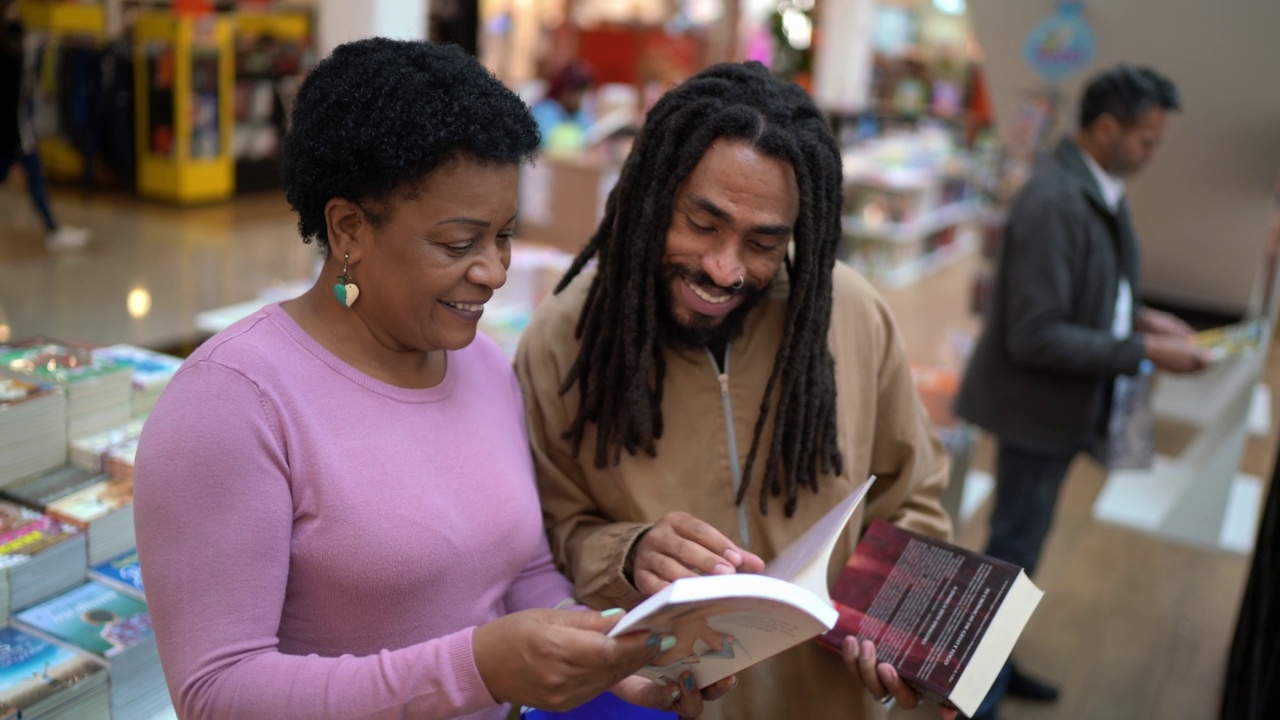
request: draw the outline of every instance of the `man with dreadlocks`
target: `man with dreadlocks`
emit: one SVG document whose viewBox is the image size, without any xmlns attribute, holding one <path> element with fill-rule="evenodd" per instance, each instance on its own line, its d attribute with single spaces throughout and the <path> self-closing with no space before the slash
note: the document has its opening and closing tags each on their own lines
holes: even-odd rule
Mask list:
<svg viewBox="0 0 1280 720">
<path fill-rule="evenodd" d="M 946 482 L 946 460 L 915 393 L 899 333 L 884 303 L 860 275 L 837 261 L 841 200 L 841 154 L 819 111 L 801 88 L 776 80 L 758 63 L 712 66 L 666 94 L 650 112 L 606 206 L 604 221 L 551 297 L 537 310 L 516 357 L 552 551 L 575 585 L 578 599 L 593 605 L 631 607 L 680 576 L 759 570 L 872 473 L 880 478 L 834 553 L 833 578 L 873 517 L 932 535 L 947 536 L 951 526 L 937 499 Z M 738 689 L 704 711 L 718 718 L 880 718 L 890 697 L 909 708 L 919 701 L 887 664 L 876 664 L 873 646 L 849 642 L 843 658 L 809 642 L 743 671 Z"/>
</svg>

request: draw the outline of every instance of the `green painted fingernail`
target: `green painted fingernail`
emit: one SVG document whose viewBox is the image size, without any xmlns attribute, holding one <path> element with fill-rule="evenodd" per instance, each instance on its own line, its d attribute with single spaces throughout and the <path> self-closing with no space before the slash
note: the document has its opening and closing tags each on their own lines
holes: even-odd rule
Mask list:
<svg viewBox="0 0 1280 720">
<path fill-rule="evenodd" d="M 655 633 L 651 635 L 648 639 L 647 643 L 647 647 L 650 649 L 656 648 L 661 640 L 661 636 Z"/>
<path fill-rule="evenodd" d="M 613 608 L 602 612 L 601 615 L 606 618 L 614 617 L 623 614 L 624 610 L 620 608 Z"/>
<path fill-rule="evenodd" d="M 676 638 L 673 636 L 666 636 L 661 642 L 659 647 L 662 652 L 666 652 L 674 648 L 677 642 Z"/>
<path fill-rule="evenodd" d="M 686 690 L 690 690 L 694 689 L 695 680 L 691 675 L 683 680 L 683 685 Z"/>
<path fill-rule="evenodd" d="M 677 701 L 681 697 L 682 691 L 678 689 L 672 692 L 671 698 L 673 702 Z"/>
</svg>

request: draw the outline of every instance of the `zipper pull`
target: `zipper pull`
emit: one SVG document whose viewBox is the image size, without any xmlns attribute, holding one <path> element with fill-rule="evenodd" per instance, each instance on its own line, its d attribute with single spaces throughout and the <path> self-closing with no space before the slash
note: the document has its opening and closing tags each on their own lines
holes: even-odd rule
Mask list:
<svg viewBox="0 0 1280 720">
<path fill-rule="evenodd" d="M 717 376 L 720 384 L 722 395 L 726 397 L 729 393 L 729 377 L 727 373 L 722 373 Z"/>
</svg>

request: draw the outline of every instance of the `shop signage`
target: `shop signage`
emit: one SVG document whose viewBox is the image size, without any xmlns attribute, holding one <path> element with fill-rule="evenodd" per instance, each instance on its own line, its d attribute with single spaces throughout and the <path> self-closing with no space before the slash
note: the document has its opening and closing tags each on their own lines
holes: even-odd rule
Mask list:
<svg viewBox="0 0 1280 720">
<path fill-rule="evenodd" d="M 1084 16 L 1084 0 L 1065 0 L 1059 3 L 1056 14 L 1042 21 L 1034 27 L 1028 36 L 1024 48 L 1024 59 L 1035 72 L 1048 80 L 1059 80 L 1079 72 L 1089 65 L 1096 53 L 1095 37 L 1091 27 Z"/>
</svg>

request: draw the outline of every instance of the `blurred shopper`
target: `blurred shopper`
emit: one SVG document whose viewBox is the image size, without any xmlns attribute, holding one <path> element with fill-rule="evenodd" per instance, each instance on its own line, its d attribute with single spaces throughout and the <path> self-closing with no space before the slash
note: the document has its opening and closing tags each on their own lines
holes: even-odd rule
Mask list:
<svg viewBox="0 0 1280 720">
<path fill-rule="evenodd" d="M 956 413 L 996 435 L 999 445 L 996 467 L 996 494 L 986 553 L 1035 571 L 1053 517 L 1060 486 L 1076 453 L 1099 448 L 1110 413 L 1112 390 L 1117 376 L 1136 374 L 1148 367 L 1175 373 L 1197 372 L 1211 363 L 1209 353 L 1191 343 L 1192 329 L 1177 317 L 1142 306 L 1138 300 L 1139 248 L 1125 196 L 1125 184 L 1153 160 L 1164 137 L 1167 115 L 1181 107 L 1176 85 L 1153 70 L 1122 65 L 1099 74 L 1088 83 L 1081 102 L 1078 131 L 1039 162 L 1010 209 L 988 322 L 977 344 L 957 400 Z M 1005 695 L 1043 701 L 1056 700 L 1057 689 L 1023 674 L 1009 663 L 974 720 L 995 718 L 998 703 Z"/>
<path fill-rule="evenodd" d="M 594 73 L 588 65 L 581 61 L 573 61 L 556 72 L 549 83 L 545 96 L 533 106 L 532 112 L 540 130 L 543 148 L 555 151 L 570 151 L 580 149 L 585 143 L 585 132 L 594 120 L 586 101 L 595 79 Z"/>
<path fill-rule="evenodd" d="M 16 165 L 22 168 L 28 195 L 46 230 L 46 247 L 51 250 L 83 247 L 89 241 L 89 232 L 84 229 L 59 225 L 53 215 L 45 183 L 44 173 L 36 148 L 32 116 L 31 88 L 34 84 L 34 77 L 23 50 L 23 31 L 17 17 L 18 3 L 0 1 L 0 19 L 4 23 L 0 40 L 0 184 L 5 183 L 12 168 Z"/>
</svg>

